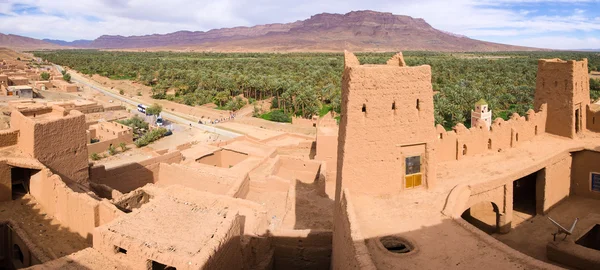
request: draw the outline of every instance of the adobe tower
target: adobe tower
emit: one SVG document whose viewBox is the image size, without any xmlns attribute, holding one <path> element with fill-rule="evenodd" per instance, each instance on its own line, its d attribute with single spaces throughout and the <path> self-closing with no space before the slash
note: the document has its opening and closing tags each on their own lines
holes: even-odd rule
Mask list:
<svg viewBox="0 0 600 270">
<path fill-rule="evenodd" d="M 588 61 L 584 59 L 580 61 L 563 61 L 559 59 L 546 59 L 539 60 L 534 105 L 537 111 L 543 103 L 547 103 L 548 111 L 546 129 L 548 133 L 571 138 L 574 138 L 576 134 L 582 131 L 585 127 L 582 123 L 586 123 L 586 114 L 584 111 L 590 103 L 589 88 Z"/>
<path fill-rule="evenodd" d="M 355 55 L 345 51 L 345 66 L 342 80 L 342 110 L 339 128 L 336 194 L 336 201 L 340 198 L 341 190 L 347 188 L 355 192 L 372 195 L 395 194 L 409 189 L 432 186 L 434 174 L 431 167 L 432 145 L 435 136 L 434 119 L 433 92 L 431 82 L 431 66 L 407 67 L 400 53 L 391 58 L 386 65 L 361 65 Z"/>
</svg>

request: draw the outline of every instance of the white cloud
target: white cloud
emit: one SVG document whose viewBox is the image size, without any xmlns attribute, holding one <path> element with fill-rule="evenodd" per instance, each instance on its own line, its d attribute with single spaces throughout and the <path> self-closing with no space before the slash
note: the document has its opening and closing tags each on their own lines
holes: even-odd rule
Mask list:
<svg viewBox="0 0 600 270">
<path fill-rule="evenodd" d="M 600 0 L 421 0 L 398 0 L 394 1 L 380 0 L 363 1 L 359 0 L 316 0 L 294 1 L 270 0 L 134 0 L 74 0 L 70 1 L 26 0 L 0 0 L 0 13 L 9 14 L 0 18 L 0 32 L 18 34 L 40 38 L 51 38 L 68 40 L 79 39 L 93 39 L 103 34 L 120 35 L 141 35 L 157 33 L 167 33 L 181 30 L 202 31 L 218 28 L 240 26 L 250 26 L 258 24 L 291 22 L 304 19 L 321 12 L 344 13 L 354 10 L 369 9 L 422 18 L 438 29 L 472 37 L 497 37 L 502 40 L 510 40 L 529 35 L 563 36 L 572 37 L 568 32 L 581 31 L 600 31 L 600 16 L 585 10 L 586 4 L 600 3 Z M 569 13 L 560 16 L 544 14 L 537 8 L 543 3 L 568 3 L 573 6 Z M 37 7 L 40 11 L 21 15 L 15 14 L 10 7 L 15 4 Z M 575 40 L 568 40 L 563 44 L 571 44 Z M 516 4 L 520 8 L 512 8 Z"/>
</svg>

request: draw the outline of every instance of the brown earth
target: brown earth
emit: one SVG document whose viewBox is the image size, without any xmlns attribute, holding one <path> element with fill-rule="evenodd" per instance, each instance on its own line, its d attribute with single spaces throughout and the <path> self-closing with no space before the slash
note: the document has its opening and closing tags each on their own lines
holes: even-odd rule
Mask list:
<svg viewBox="0 0 600 270">
<path fill-rule="evenodd" d="M 0 47 L 6 47 L 18 51 L 34 50 L 45 49 L 63 49 L 68 47 L 59 46 L 55 44 L 36 39 L 17 35 L 9 34 L 4 34 L 0 33 Z"/>
</svg>

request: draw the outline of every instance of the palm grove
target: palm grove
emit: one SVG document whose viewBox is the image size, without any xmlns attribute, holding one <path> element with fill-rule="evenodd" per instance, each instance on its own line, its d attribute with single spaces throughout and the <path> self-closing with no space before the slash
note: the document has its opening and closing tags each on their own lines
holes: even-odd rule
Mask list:
<svg viewBox="0 0 600 270">
<path fill-rule="evenodd" d="M 109 52 L 90 50 L 35 52 L 37 56 L 60 65 L 68 66 L 85 74 L 97 74 L 114 79 L 126 79 L 135 80 L 152 87 L 154 99 L 165 99 L 189 105 L 200 105 L 212 102 L 225 109 L 238 109 L 246 103 L 237 96 L 243 94 L 250 102 L 272 98 L 272 108 L 277 114 L 294 115 L 305 117 L 324 114 L 331 110 L 340 113 L 341 99 L 341 75 L 343 68 L 343 55 L 339 53 L 184 53 L 158 52 Z M 471 110 L 475 102 L 484 97 L 494 111 L 494 117 L 506 118 L 514 112 L 524 115 L 527 110 L 532 108 L 538 59 L 543 58 L 579 59 L 588 58 L 590 71 L 600 70 L 600 55 L 596 53 L 580 52 L 558 52 L 484 53 L 459 54 L 426 52 L 405 52 L 405 58 L 408 65 L 429 64 L 432 68 L 432 82 L 434 90 L 435 122 L 449 129 L 458 123 L 469 123 Z M 394 53 L 358 53 L 358 57 L 363 64 L 384 64 Z M 590 79 L 591 95 L 594 100 L 600 97 L 600 82 Z M 167 90 L 175 90 L 175 94 L 167 94 Z"/>
</svg>

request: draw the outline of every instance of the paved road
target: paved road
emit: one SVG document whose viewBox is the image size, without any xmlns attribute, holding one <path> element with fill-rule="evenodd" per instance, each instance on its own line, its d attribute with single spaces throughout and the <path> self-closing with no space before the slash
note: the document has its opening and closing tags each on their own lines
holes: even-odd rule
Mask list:
<svg viewBox="0 0 600 270">
<path fill-rule="evenodd" d="M 231 131 L 218 128 L 208 125 L 198 124 L 197 122 L 189 120 L 169 112 L 163 111 L 161 114 L 163 118 L 182 124 L 190 126 L 227 137 L 234 138 L 242 135 Z M 123 102 L 130 104 L 136 107 L 141 102 L 132 100 L 104 89 L 103 87 L 88 83 L 86 80 L 80 79 L 78 75 L 72 73 L 72 80 L 78 82 L 87 86 L 104 94 L 112 97 Z M 62 67 L 55 65 L 56 68 L 60 71 L 62 71 Z M 143 104 L 149 106 L 151 104 Z"/>
</svg>

